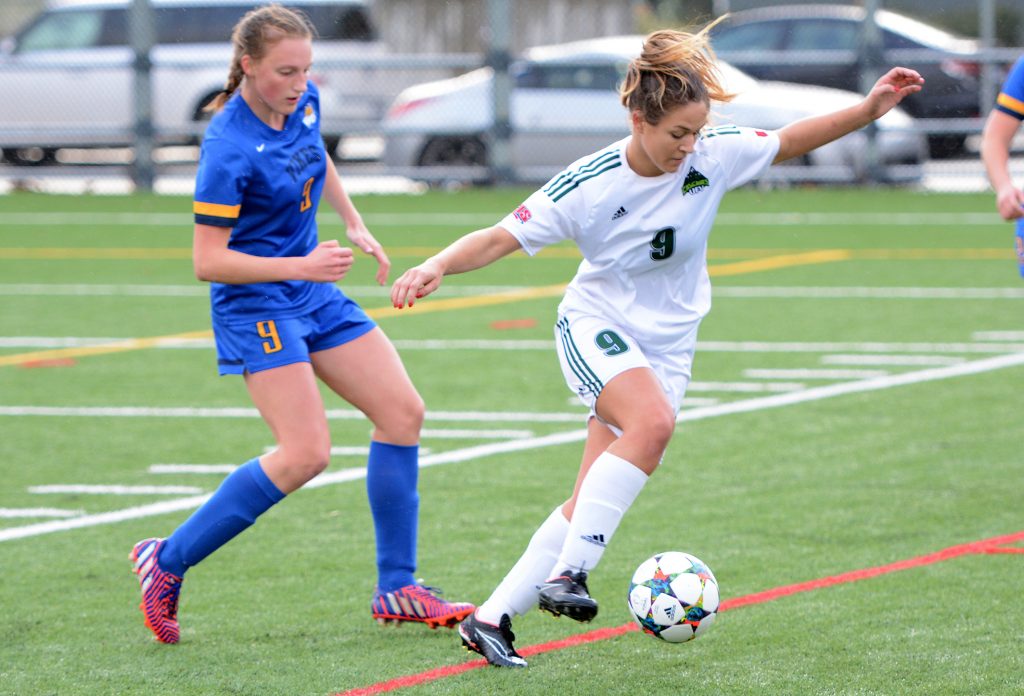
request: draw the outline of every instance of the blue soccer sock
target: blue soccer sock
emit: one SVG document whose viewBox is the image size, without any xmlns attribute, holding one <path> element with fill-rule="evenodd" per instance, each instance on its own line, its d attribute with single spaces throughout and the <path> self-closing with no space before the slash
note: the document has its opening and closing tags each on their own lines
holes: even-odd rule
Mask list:
<svg viewBox="0 0 1024 696">
<path fill-rule="evenodd" d="M 163 570 L 181 577 L 189 567 L 194 566 L 254 523 L 256 518 L 282 499 L 284 495 L 262 470 L 258 458 L 254 458 L 238 468 L 225 479 L 211 497 L 168 537 L 160 551 L 159 564 Z"/>
<path fill-rule="evenodd" d="M 419 498 L 417 490 L 418 470 L 418 445 L 403 446 L 371 441 L 367 470 L 367 491 L 375 529 L 377 554 L 378 588 L 380 592 L 389 592 L 413 583 L 416 566 Z"/>
</svg>

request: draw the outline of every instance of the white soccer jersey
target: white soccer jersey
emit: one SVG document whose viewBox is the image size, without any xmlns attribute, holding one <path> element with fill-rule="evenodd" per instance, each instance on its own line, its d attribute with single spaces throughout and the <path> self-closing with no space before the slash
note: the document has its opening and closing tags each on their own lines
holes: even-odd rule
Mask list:
<svg viewBox="0 0 1024 696">
<path fill-rule="evenodd" d="M 532 256 L 545 246 L 570 238 L 577 244 L 584 258 L 560 305 L 559 312 L 574 311 L 599 316 L 630 330 L 643 347 L 653 350 L 678 349 L 695 341 L 697 327 L 710 308 L 710 285 L 706 262 L 707 241 L 722 195 L 758 176 L 770 165 L 780 147 L 776 133 L 751 128 L 722 126 L 705 130 L 677 172 L 646 178 L 635 173 L 625 160 L 628 137 L 570 165 L 498 224 L 515 236 L 526 253 Z"/>
</svg>

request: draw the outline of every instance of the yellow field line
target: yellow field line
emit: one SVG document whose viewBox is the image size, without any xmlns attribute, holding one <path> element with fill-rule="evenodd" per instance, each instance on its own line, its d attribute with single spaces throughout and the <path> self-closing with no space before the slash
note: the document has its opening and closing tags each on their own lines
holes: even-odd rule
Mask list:
<svg viewBox="0 0 1024 696">
<path fill-rule="evenodd" d="M 845 249 L 832 249 L 793 254 L 788 254 L 725 264 L 717 264 L 709 266 L 709 276 L 722 276 L 737 275 L 768 270 L 773 270 L 795 266 L 849 260 L 851 256 L 850 251 Z"/>
<path fill-rule="evenodd" d="M 566 285 L 561 283 L 547 286 L 541 286 L 484 295 L 456 298 L 431 300 L 417 305 L 413 308 L 397 309 L 393 307 L 383 307 L 369 310 L 366 312 L 375 318 L 392 317 L 413 313 L 417 315 L 428 312 L 433 312 L 480 307 L 540 298 L 558 296 L 564 292 Z"/>
<path fill-rule="evenodd" d="M 173 342 L 182 340 L 207 339 L 212 337 L 212 330 L 205 330 L 155 337 L 126 339 L 118 341 L 90 346 L 48 350 L 2 356 L 0 356 L 0 366 L 5 366 L 48 361 L 95 355 L 123 352 L 145 349 L 155 347 L 163 343 Z"/>
<path fill-rule="evenodd" d="M 127 260 L 150 259 L 155 260 L 178 259 L 190 259 L 192 255 L 191 248 L 41 248 L 0 248 L 0 259 L 31 260 L 77 259 L 100 260 Z"/>
<path fill-rule="evenodd" d="M 396 316 L 482 307 L 561 295 L 567 285 L 560 283 L 555 284 L 469 297 L 441 299 L 435 299 L 401 310 L 390 307 L 382 307 L 366 310 L 372 318 L 384 318 Z M 56 349 L 0 356 L 0 367 L 138 350 L 152 348 L 164 343 L 190 339 L 210 339 L 213 331 L 204 330 L 163 336 L 123 340 L 94 346 Z M 739 262 L 713 265 L 709 267 L 709 274 L 713 276 L 737 275 L 796 266 L 847 260 L 851 257 L 849 250 L 835 249 L 781 255 Z"/>
</svg>

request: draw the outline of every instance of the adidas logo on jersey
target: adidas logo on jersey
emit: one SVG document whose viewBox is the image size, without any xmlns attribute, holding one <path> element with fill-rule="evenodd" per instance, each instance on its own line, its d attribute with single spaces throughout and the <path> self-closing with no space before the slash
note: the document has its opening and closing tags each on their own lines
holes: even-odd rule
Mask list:
<svg viewBox="0 0 1024 696">
<path fill-rule="evenodd" d="M 710 183 L 709 179 L 703 174 L 691 166 L 682 185 L 682 195 L 688 195 L 692 193 L 696 193 L 708 187 Z"/>
<path fill-rule="evenodd" d="M 612 220 L 618 219 L 626 215 L 628 212 L 624 207 L 620 206 L 617 210 L 612 216 Z"/>
</svg>

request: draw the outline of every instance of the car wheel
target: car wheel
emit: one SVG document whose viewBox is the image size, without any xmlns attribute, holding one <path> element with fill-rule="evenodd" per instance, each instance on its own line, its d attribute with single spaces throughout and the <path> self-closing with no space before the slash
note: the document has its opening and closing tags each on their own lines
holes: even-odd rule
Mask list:
<svg viewBox="0 0 1024 696">
<path fill-rule="evenodd" d="M 44 165 L 55 164 L 57 160 L 56 156 L 57 148 L 25 147 L 27 148 L 3 148 L 2 153 L 4 158 L 8 163 L 19 166 L 40 166 Z"/>
<path fill-rule="evenodd" d="M 341 136 L 323 136 L 325 152 L 333 159 L 337 159 L 339 156 L 337 152 L 338 147 L 341 141 Z"/>
<path fill-rule="evenodd" d="M 213 113 L 204 109 L 222 92 L 218 91 L 205 95 L 196 105 L 194 109 L 192 118 L 194 122 L 205 122 L 211 120 Z"/>
<path fill-rule="evenodd" d="M 928 144 L 930 157 L 936 159 L 947 159 L 962 156 L 966 154 L 966 134 L 933 134 L 928 137 Z"/>
<path fill-rule="evenodd" d="M 487 156 L 486 147 L 481 139 L 475 136 L 445 136 L 433 138 L 427 142 L 420 155 L 418 163 L 421 166 L 482 166 L 487 164 Z"/>
</svg>

